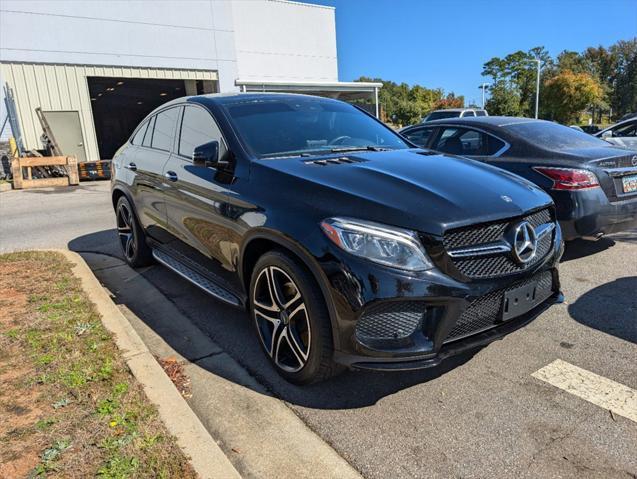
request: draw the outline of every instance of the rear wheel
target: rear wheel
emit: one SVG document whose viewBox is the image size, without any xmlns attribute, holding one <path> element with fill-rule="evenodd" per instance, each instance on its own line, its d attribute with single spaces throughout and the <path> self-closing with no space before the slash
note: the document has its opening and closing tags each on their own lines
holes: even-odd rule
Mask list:
<svg viewBox="0 0 637 479">
<path fill-rule="evenodd" d="M 289 381 L 298 384 L 305 384 L 323 380 L 335 374 L 339 370 L 332 359 L 333 352 L 330 319 L 319 288 L 314 279 L 297 261 L 285 253 L 278 251 L 265 253 L 258 261 L 253 271 L 250 288 L 250 306 L 251 314 L 262 348 L 280 375 Z"/>
<path fill-rule="evenodd" d="M 137 220 L 130 203 L 126 197 L 122 196 L 117 202 L 116 211 L 116 220 L 118 237 L 124 258 L 129 265 L 133 267 L 147 266 L 153 262 L 152 253 L 151 248 L 147 245 L 145 235 Z"/>
</svg>

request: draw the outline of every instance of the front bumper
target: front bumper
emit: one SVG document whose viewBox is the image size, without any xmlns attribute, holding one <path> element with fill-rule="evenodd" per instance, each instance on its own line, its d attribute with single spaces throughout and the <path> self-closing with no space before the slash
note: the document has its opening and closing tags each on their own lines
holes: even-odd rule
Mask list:
<svg viewBox="0 0 637 479">
<path fill-rule="evenodd" d="M 637 198 L 628 199 L 610 202 L 601 188 L 569 192 L 551 191 L 551 193 L 556 205 L 556 216 L 562 229 L 564 239 L 568 241 L 584 237 L 598 237 L 602 235 L 614 233 L 637 227 Z"/>
<path fill-rule="evenodd" d="M 443 359 L 486 344 L 505 335 L 529 322 L 550 306 L 562 298 L 557 267 L 563 251 L 562 235 L 557 227 L 551 251 L 541 261 L 522 273 L 491 279 L 460 281 L 439 268 L 412 274 L 371 264 L 363 259 L 355 258 L 335 249 L 322 257 L 321 266 L 329 284 L 334 337 L 335 361 L 350 368 L 388 370 L 406 370 L 437 366 Z M 483 298 L 495 296 L 523 283 L 533 281 L 540 277 L 550 277 L 550 290 L 528 311 L 505 321 L 497 319 L 465 334 L 457 334 L 457 327 L 470 309 Z M 370 339 L 369 335 L 361 337 L 359 322 L 372 309 L 401 305 L 389 320 L 398 327 L 395 336 L 390 338 L 384 330 L 378 339 Z M 401 329 L 409 314 L 419 314 L 418 326 L 402 335 Z M 495 302 L 499 311 L 501 303 Z M 407 312 L 401 315 L 401 308 Z"/>
</svg>

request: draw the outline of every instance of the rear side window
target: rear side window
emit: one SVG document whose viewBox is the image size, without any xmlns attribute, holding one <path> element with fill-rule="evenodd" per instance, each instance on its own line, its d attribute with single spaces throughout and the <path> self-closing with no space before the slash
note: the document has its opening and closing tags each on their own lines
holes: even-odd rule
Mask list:
<svg viewBox="0 0 637 479">
<path fill-rule="evenodd" d="M 427 144 L 433 130 L 433 128 L 415 128 L 402 134 L 413 143 L 419 146 L 424 146 Z"/>
<path fill-rule="evenodd" d="M 132 145 L 141 145 L 143 142 L 144 136 L 146 132 L 148 125 L 149 121 L 146 121 L 138 130 L 133 137 L 131 141 Z"/>
<path fill-rule="evenodd" d="M 474 117 L 476 116 L 474 112 L 472 111 L 465 111 L 462 116 L 463 117 Z"/>
<path fill-rule="evenodd" d="M 151 143 L 151 147 L 157 149 L 165 151 L 170 151 L 173 143 L 173 138 L 174 130 L 179 111 L 179 108 L 170 108 L 159 113 L 156 116 L 153 134 Z"/>
<path fill-rule="evenodd" d="M 482 132 L 463 128 L 445 128 L 434 144 L 433 149 L 439 151 L 456 155 L 475 156 L 487 156 L 494 155 L 504 147 L 505 143 L 498 139 Z"/>
<path fill-rule="evenodd" d="M 151 147 L 151 143 L 154 127 L 154 125 L 156 117 L 154 116 L 149 120 L 148 125 L 149 125 L 146 131 L 144 136 L 142 145 L 145 147 Z"/>
<path fill-rule="evenodd" d="M 481 116 L 479 117 L 486 116 L 486 112 L 483 110 L 477 110 L 476 112 L 476 116 Z"/>
<path fill-rule="evenodd" d="M 178 151 L 179 155 L 186 157 L 191 158 L 194 150 L 196 147 L 214 140 L 218 140 L 220 149 L 219 151 L 221 159 L 225 153 L 225 145 L 222 139 L 222 135 L 213 118 L 208 112 L 199 107 L 185 106 L 181 127 Z"/>
</svg>

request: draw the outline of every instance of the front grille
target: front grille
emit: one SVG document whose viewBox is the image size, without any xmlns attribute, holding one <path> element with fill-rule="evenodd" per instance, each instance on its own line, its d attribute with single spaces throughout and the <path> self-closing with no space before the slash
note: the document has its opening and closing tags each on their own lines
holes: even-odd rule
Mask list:
<svg viewBox="0 0 637 479">
<path fill-rule="evenodd" d="M 501 253 L 488 256 L 476 256 L 451 259 L 455 266 L 464 276 L 475 279 L 485 279 L 522 272 L 540 262 L 551 251 L 555 232 L 544 236 L 539 242 L 535 258 L 527 264 L 520 264 L 514 261 L 510 253 Z M 449 231 L 444 235 L 443 244 L 447 251 L 451 249 L 476 246 L 483 244 L 491 243 L 501 240 L 509 226 L 523 220 L 528 221 L 534 228 L 553 221 L 550 209 L 547 208 L 527 216 L 489 224 L 477 225 Z"/>
<path fill-rule="evenodd" d="M 538 305 L 552 295 L 553 286 L 552 275 L 551 271 L 545 271 L 533 277 L 512 285 L 506 288 L 489 293 L 471 302 L 457 321 L 456 324 L 446 338 L 445 343 L 451 342 L 482 331 L 489 329 L 498 325 L 502 314 L 501 309 L 503 305 L 505 293 L 521 286 L 537 281 L 536 297 L 538 298 Z"/>
<path fill-rule="evenodd" d="M 409 337 L 420 326 L 425 310 L 425 303 L 421 301 L 399 301 L 395 302 L 387 302 L 379 303 L 368 308 L 364 313 L 357 323 L 356 332 L 357 338 L 363 341 L 371 339 L 377 340 L 390 339 L 403 339 Z"/>
</svg>

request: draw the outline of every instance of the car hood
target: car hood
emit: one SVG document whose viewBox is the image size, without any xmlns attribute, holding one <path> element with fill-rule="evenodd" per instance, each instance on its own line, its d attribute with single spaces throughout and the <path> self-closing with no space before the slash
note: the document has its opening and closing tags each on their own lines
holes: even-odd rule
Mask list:
<svg viewBox="0 0 637 479">
<path fill-rule="evenodd" d="M 379 152 L 349 153 L 338 156 L 283 159 L 257 160 L 255 168 L 262 169 L 262 174 L 279 176 L 266 181 L 277 188 L 277 196 L 288 205 L 302 203 L 306 210 L 322 216 L 347 216 L 380 222 L 433 234 L 442 234 L 445 230 L 469 224 L 491 221 L 518 216 L 551 203 L 549 196 L 527 180 L 506 171 L 464 158 L 431 153 L 423 150 L 412 149 Z"/>
</svg>

